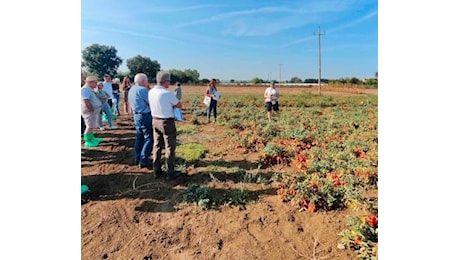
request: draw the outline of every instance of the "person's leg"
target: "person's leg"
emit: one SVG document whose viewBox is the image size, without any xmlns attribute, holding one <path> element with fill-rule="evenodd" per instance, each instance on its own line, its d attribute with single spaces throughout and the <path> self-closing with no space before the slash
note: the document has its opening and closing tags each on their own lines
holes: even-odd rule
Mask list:
<svg viewBox="0 0 460 260">
<path fill-rule="evenodd" d="M 97 113 L 100 111 L 95 111 L 91 113 L 90 112 L 84 113 L 83 116 L 85 120 L 86 125 L 86 129 L 84 135 L 85 147 L 96 147 L 99 145 L 99 141 L 94 139 L 94 135 L 92 131 L 92 129 L 96 127 L 97 125 Z"/>
<path fill-rule="evenodd" d="M 107 122 L 108 122 L 109 128 L 113 128 L 113 124 L 112 111 L 108 103 L 106 102 L 104 102 L 104 113 L 106 114 Z"/>
<path fill-rule="evenodd" d="M 174 120 L 166 120 L 163 122 L 165 133 L 164 131 L 165 152 L 165 156 L 167 167 L 167 173 L 170 177 L 174 175 L 175 165 L 175 158 L 176 140 L 177 132 Z"/>
<path fill-rule="evenodd" d="M 114 94 L 114 111 L 115 115 L 119 116 L 120 115 L 119 108 L 119 101 L 120 95 L 118 94 Z"/>
<path fill-rule="evenodd" d="M 210 121 L 210 119 L 212 107 L 211 103 L 212 105 L 212 99 L 211 102 L 207 109 L 207 121 L 209 124 Z"/>
<path fill-rule="evenodd" d="M 81 136 L 83 136 L 84 132 L 85 134 L 86 124 L 82 115 L 81 116 Z"/>
<path fill-rule="evenodd" d="M 267 113 L 267 117 L 270 122 L 271 120 L 271 116 L 272 106 L 271 102 L 266 102 L 265 105 Z"/>
<path fill-rule="evenodd" d="M 218 101 L 214 100 L 210 103 L 213 104 L 213 111 L 214 113 L 213 112 L 214 116 L 214 122 L 216 122 L 217 118 L 217 102 Z"/>
<path fill-rule="evenodd" d="M 279 106 L 277 101 L 273 106 L 273 113 L 272 111 L 273 115 L 278 116 Z"/>
<path fill-rule="evenodd" d="M 128 96 L 129 90 L 125 90 L 124 93 L 124 110 L 125 114 L 130 114 L 128 99 Z"/>
<path fill-rule="evenodd" d="M 158 177 L 161 173 L 161 150 L 164 143 L 162 131 L 163 128 L 162 123 L 160 120 L 153 120 L 153 136 L 154 140 L 153 151 L 153 167 L 154 177 Z"/>
<path fill-rule="evenodd" d="M 146 114 L 142 115 L 142 124 L 143 140 L 144 140 L 142 149 L 140 157 L 140 164 L 151 167 L 152 163 L 150 157 L 152 153 L 153 141 L 153 135 L 152 118 L 150 114 Z"/>
<path fill-rule="evenodd" d="M 98 111 L 94 111 L 93 113 L 94 121 L 95 122 L 93 126 L 92 125 L 93 130 L 103 124 L 99 123 L 101 122 L 101 110 L 100 108 L 96 110 Z M 94 132 L 92 132 L 93 139 L 100 143 L 101 142 L 103 141 L 103 138 L 100 138 L 94 137 Z"/>
<path fill-rule="evenodd" d="M 142 115 L 138 114 L 135 114 L 133 118 L 134 118 L 134 123 L 136 131 L 136 136 L 134 148 L 135 156 L 134 161 L 136 165 L 139 164 L 144 141 L 144 136 L 142 130 Z"/>
</svg>

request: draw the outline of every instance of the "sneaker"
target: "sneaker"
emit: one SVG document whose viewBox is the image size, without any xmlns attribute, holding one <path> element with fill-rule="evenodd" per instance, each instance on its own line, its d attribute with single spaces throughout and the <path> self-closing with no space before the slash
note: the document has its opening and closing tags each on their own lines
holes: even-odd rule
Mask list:
<svg viewBox="0 0 460 260">
<path fill-rule="evenodd" d="M 183 173 L 179 171 L 173 171 L 175 172 L 166 174 L 166 178 L 165 178 L 167 181 L 175 179 L 181 175 Z"/>
<path fill-rule="evenodd" d="M 112 130 L 114 129 L 118 129 L 117 128 L 116 126 L 112 126 L 108 128 Z"/>
<path fill-rule="evenodd" d="M 104 127 L 100 127 L 100 128 L 98 129 L 102 131 L 106 129 Z"/>
</svg>

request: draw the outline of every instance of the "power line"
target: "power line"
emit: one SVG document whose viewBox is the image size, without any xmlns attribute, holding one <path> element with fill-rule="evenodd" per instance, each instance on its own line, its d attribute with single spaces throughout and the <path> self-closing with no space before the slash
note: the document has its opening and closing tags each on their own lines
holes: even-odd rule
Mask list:
<svg viewBox="0 0 460 260">
<path fill-rule="evenodd" d="M 314 35 L 318 35 L 318 39 L 319 55 L 319 59 L 318 68 L 319 66 L 318 75 L 318 92 L 320 96 L 321 94 L 321 35 L 325 35 L 325 34 L 323 31 L 322 33 L 319 26 L 317 34 L 315 31 Z"/>
</svg>

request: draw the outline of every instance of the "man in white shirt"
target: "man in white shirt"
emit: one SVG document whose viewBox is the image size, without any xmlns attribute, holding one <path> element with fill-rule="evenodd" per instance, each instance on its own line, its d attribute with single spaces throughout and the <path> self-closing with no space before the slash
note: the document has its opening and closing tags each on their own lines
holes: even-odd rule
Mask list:
<svg viewBox="0 0 460 260">
<path fill-rule="evenodd" d="M 162 174 L 161 169 L 161 157 L 162 147 L 164 144 L 165 150 L 165 156 L 167 168 L 166 180 L 172 180 L 179 176 L 181 173 L 175 170 L 175 158 L 176 140 L 177 132 L 175 124 L 174 107 L 182 108 L 182 104 L 173 93 L 168 90 L 170 83 L 170 73 L 167 71 L 159 71 L 156 76 L 157 84 L 148 92 L 148 98 L 151 112 L 154 131 L 153 164 L 153 169 L 154 177 L 157 178 Z"/>
<path fill-rule="evenodd" d="M 112 102 L 114 98 L 113 94 L 112 81 L 111 76 L 107 74 L 105 74 L 103 78 L 104 78 L 103 86 L 103 90 L 107 92 L 109 95 L 110 96 L 107 102 L 112 109 Z"/>
<path fill-rule="evenodd" d="M 269 87 L 265 89 L 264 96 L 265 108 L 266 108 L 268 120 L 271 121 L 272 119 L 272 110 L 276 112 L 279 111 L 279 106 L 278 102 L 279 96 L 279 90 L 275 87 L 275 83 L 271 82 Z"/>
</svg>

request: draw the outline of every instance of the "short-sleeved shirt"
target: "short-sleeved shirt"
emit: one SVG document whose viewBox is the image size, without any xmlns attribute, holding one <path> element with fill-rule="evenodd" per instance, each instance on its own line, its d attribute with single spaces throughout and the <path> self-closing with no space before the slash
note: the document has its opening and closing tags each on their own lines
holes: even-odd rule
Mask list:
<svg viewBox="0 0 460 260">
<path fill-rule="evenodd" d="M 174 94 L 162 86 L 156 86 L 149 91 L 148 96 L 149 101 L 151 110 L 152 117 L 165 118 L 174 118 L 174 110 L 173 106 L 178 105 L 179 101 Z"/>
<path fill-rule="evenodd" d="M 108 93 L 102 89 L 100 90 L 99 90 L 96 92 L 97 96 L 99 99 L 104 98 L 110 97 Z M 102 101 L 101 99 L 101 102 L 108 102 L 106 101 Z"/>
<path fill-rule="evenodd" d="M 109 99 L 114 99 L 113 92 L 112 83 L 108 82 L 103 82 L 103 90 L 107 92 L 109 95 Z"/>
<path fill-rule="evenodd" d="M 102 107 L 102 103 L 99 98 L 98 98 L 96 93 L 92 88 L 87 85 L 84 85 L 81 89 L 82 109 L 83 110 L 87 110 L 87 108 L 84 102 L 82 101 L 85 99 L 89 100 L 94 110 L 98 110 L 97 109 Z"/>
<path fill-rule="evenodd" d="M 210 97 L 214 100 L 218 100 L 220 96 L 220 94 L 215 87 L 208 86 L 206 90 L 206 94 L 212 94 L 212 97 Z M 219 96 L 215 98 L 214 98 L 216 93 L 219 93 Z"/>
<path fill-rule="evenodd" d="M 265 98 L 265 102 L 270 102 L 274 101 L 276 102 L 275 100 L 271 100 L 270 96 L 274 96 L 278 94 L 277 88 L 273 89 L 270 87 L 268 87 L 267 89 L 266 87 L 265 94 L 268 94 L 269 97 Z"/>
<path fill-rule="evenodd" d="M 133 112 L 133 113 L 138 114 L 145 113 L 149 113 L 151 112 L 149 104 L 148 89 L 145 87 L 139 85 L 135 85 L 129 90 L 128 95 L 128 101 L 130 105 Z"/>
<path fill-rule="evenodd" d="M 175 96 L 178 97 L 176 98 L 180 100 L 182 95 L 181 87 L 179 86 L 177 88 L 176 86 L 175 92 Z"/>
</svg>

